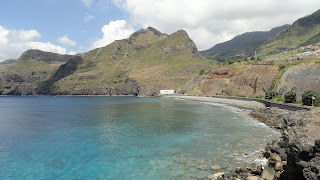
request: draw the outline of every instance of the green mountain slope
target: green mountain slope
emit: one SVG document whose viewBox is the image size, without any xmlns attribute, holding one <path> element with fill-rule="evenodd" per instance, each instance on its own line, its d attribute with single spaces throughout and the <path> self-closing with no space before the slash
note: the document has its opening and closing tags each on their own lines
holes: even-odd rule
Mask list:
<svg viewBox="0 0 320 180">
<path fill-rule="evenodd" d="M 273 38 L 266 42 L 261 46 L 259 48 L 259 54 L 264 55 L 271 55 L 281 53 L 283 50 L 296 48 L 301 46 L 305 46 L 311 44 L 315 45 L 316 44 L 320 42 L 320 10 L 319 10 L 314 13 L 308 16 L 298 19 L 297 21 L 293 23 L 291 27 L 283 31 L 278 34 Z"/>
<path fill-rule="evenodd" d="M 88 94 L 126 95 L 130 94 L 137 95 L 154 95 L 158 94 L 160 89 L 173 89 L 177 90 L 184 85 L 186 81 L 194 75 L 199 73 L 203 69 L 210 69 L 211 66 L 206 58 L 199 54 L 195 45 L 185 31 L 181 30 L 170 35 L 163 34 L 153 28 L 149 27 L 148 29 L 141 30 L 133 34 L 127 39 L 116 41 L 107 46 L 90 51 L 82 55 L 83 61 L 77 66 L 77 70 L 71 75 L 60 80 L 53 84 L 55 89 L 50 90 L 52 93 L 73 94 Z"/>
<path fill-rule="evenodd" d="M 216 45 L 208 50 L 203 51 L 199 52 L 206 57 L 212 59 L 218 60 L 219 61 L 223 61 L 242 58 L 243 57 L 238 55 L 244 53 L 245 57 L 249 57 L 252 56 L 259 46 L 265 42 L 269 39 L 273 37 L 280 32 L 290 27 L 290 25 L 285 25 L 283 26 L 277 27 L 265 32 L 264 31 L 250 32 L 245 33 L 237 36 L 230 40 Z"/>
<path fill-rule="evenodd" d="M 19 59 L 15 60 L 8 60 L 0 63 L 0 94 L 7 95 L 30 95 L 37 94 L 39 85 L 43 82 L 50 78 L 59 67 L 73 57 L 69 55 L 61 55 L 53 53 L 46 52 L 38 50 L 28 50 L 21 55 Z"/>
<path fill-rule="evenodd" d="M 196 46 L 185 31 L 181 30 L 169 35 L 160 32 L 153 28 L 149 28 L 136 32 L 127 39 L 116 41 L 107 46 L 93 50 L 77 56 L 61 55 L 34 50 L 30 50 L 26 52 L 16 61 L 4 63 L 0 63 L 0 93 L 4 95 L 19 95 L 32 94 L 55 95 L 157 95 L 160 89 L 173 89 L 178 90 L 185 84 L 188 79 L 197 74 L 202 70 L 209 70 L 212 66 L 208 60 L 201 55 L 197 50 Z"/>
</svg>

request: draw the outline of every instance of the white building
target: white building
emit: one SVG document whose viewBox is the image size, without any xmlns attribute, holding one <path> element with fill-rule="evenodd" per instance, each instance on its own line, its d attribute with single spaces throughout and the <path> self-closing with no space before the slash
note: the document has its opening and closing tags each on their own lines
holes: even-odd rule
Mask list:
<svg viewBox="0 0 320 180">
<path fill-rule="evenodd" d="M 160 90 L 160 95 L 166 95 L 173 94 L 176 92 L 173 90 Z"/>
</svg>

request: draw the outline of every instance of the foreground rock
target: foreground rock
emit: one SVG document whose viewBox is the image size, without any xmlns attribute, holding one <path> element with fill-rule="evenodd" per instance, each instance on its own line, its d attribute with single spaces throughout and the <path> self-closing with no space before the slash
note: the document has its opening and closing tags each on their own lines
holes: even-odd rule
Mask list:
<svg viewBox="0 0 320 180">
<path fill-rule="evenodd" d="M 240 179 L 261 180 L 259 179 L 268 180 L 275 180 L 280 179 L 297 180 L 301 179 L 314 180 L 320 180 L 320 118 L 307 111 L 292 111 L 275 108 L 266 109 L 255 110 L 251 113 L 259 120 L 270 125 L 276 129 L 279 129 L 281 133 L 281 137 L 279 139 L 275 139 L 270 143 L 268 143 L 264 152 L 263 156 L 267 158 L 268 162 L 266 166 L 262 168 L 261 164 L 252 164 L 245 169 L 238 168 L 235 170 L 235 174 L 230 174 L 224 175 L 224 179 Z"/>
<path fill-rule="evenodd" d="M 220 172 L 209 176 L 208 178 L 211 180 L 223 180 L 224 178 L 224 172 Z"/>
</svg>

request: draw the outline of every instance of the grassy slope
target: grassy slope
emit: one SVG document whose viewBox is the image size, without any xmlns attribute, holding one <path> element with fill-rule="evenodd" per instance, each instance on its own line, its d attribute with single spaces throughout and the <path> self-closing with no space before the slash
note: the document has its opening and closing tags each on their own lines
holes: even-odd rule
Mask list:
<svg viewBox="0 0 320 180">
<path fill-rule="evenodd" d="M 58 88 L 57 91 L 69 93 L 84 91 L 98 91 L 105 92 L 105 88 L 120 88 L 126 86 L 126 79 L 130 78 L 136 80 L 145 90 L 147 94 L 153 92 L 147 92 L 149 88 L 156 92 L 159 88 L 165 88 L 176 89 L 184 85 L 187 80 L 196 74 L 202 69 L 210 69 L 211 66 L 204 57 L 197 52 L 195 45 L 184 31 L 179 31 L 169 36 L 164 34 L 154 33 L 154 30 L 147 29 L 134 34 L 128 39 L 116 41 L 105 47 L 99 48 L 88 52 L 83 55 L 84 61 L 78 67 L 75 73 L 59 81 L 55 84 Z"/>
<path fill-rule="evenodd" d="M 200 53 L 209 58 L 219 60 L 217 61 L 222 61 L 231 60 L 239 58 L 239 54 L 245 53 L 245 57 L 252 56 L 253 56 L 256 49 L 265 42 L 269 39 L 273 37 L 281 31 L 290 27 L 289 25 L 284 25 L 284 26 L 273 28 L 272 30 L 264 32 L 265 31 L 249 32 L 245 33 L 237 36 L 230 40 L 216 45 L 208 50 L 202 51 Z"/>
<path fill-rule="evenodd" d="M 34 89 L 42 82 L 50 78 L 54 72 L 58 69 L 60 65 L 65 62 L 59 62 L 51 63 L 32 59 L 30 60 L 18 60 L 12 64 L 0 64 L 0 91 L 4 94 L 10 93 L 10 92 L 14 93 L 14 91 L 18 90 L 24 94 L 33 94 L 35 93 Z M 10 87 L 12 88 L 5 88 L 5 86 Z"/>
<path fill-rule="evenodd" d="M 283 50 L 288 49 L 296 48 L 301 46 L 305 46 L 308 43 L 312 43 L 316 44 L 320 41 L 319 37 L 320 29 L 320 10 L 318 10 L 318 11 L 310 15 L 303 18 L 301 18 L 295 22 L 293 24 L 290 28 L 281 32 L 273 38 L 265 43 L 261 46 L 259 48 L 259 54 L 262 55 L 268 55 L 270 56 L 281 53 Z"/>
</svg>

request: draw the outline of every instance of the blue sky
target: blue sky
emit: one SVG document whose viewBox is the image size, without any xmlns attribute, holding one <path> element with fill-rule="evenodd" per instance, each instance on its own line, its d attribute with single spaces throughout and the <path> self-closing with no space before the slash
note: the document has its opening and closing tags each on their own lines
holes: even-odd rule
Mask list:
<svg viewBox="0 0 320 180">
<path fill-rule="evenodd" d="M 41 38 L 36 38 L 34 39 L 43 42 L 50 42 L 62 46 L 64 45 L 58 42 L 58 37 L 66 36 L 77 43 L 77 45 L 67 47 L 67 50 L 76 52 L 88 50 L 91 42 L 102 36 L 101 28 L 106 24 L 107 24 L 111 21 L 122 19 L 126 19 L 126 13 L 119 8 L 111 1 L 104 1 L 100 3 L 92 3 L 90 7 L 88 7 L 80 0 L 29 0 L 25 1 L 17 0 L 11 0 L 9 1 L 5 1 L 0 7 L 0 25 L 9 30 L 26 30 L 35 29 L 41 34 Z"/>
<path fill-rule="evenodd" d="M 12 58 L 18 58 L 23 51 L 31 48 L 54 52 L 63 54 L 68 53 L 72 54 L 85 52 L 94 48 L 105 46 L 117 39 L 127 38 L 132 33 L 137 30 L 151 26 L 159 30 L 164 33 L 170 34 L 180 29 L 186 30 L 191 38 L 195 41 L 199 50 L 204 50 L 209 48 L 218 43 L 228 40 L 241 33 L 252 31 L 269 30 L 274 27 L 292 23 L 299 18 L 315 12 L 320 6 L 320 0 L 286 0 L 282 1 L 274 0 L 261 0 L 253 2 L 250 0 L 223 0 L 128 0 L 7 0 L 0 2 L 0 61 Z"/>
</svg>

